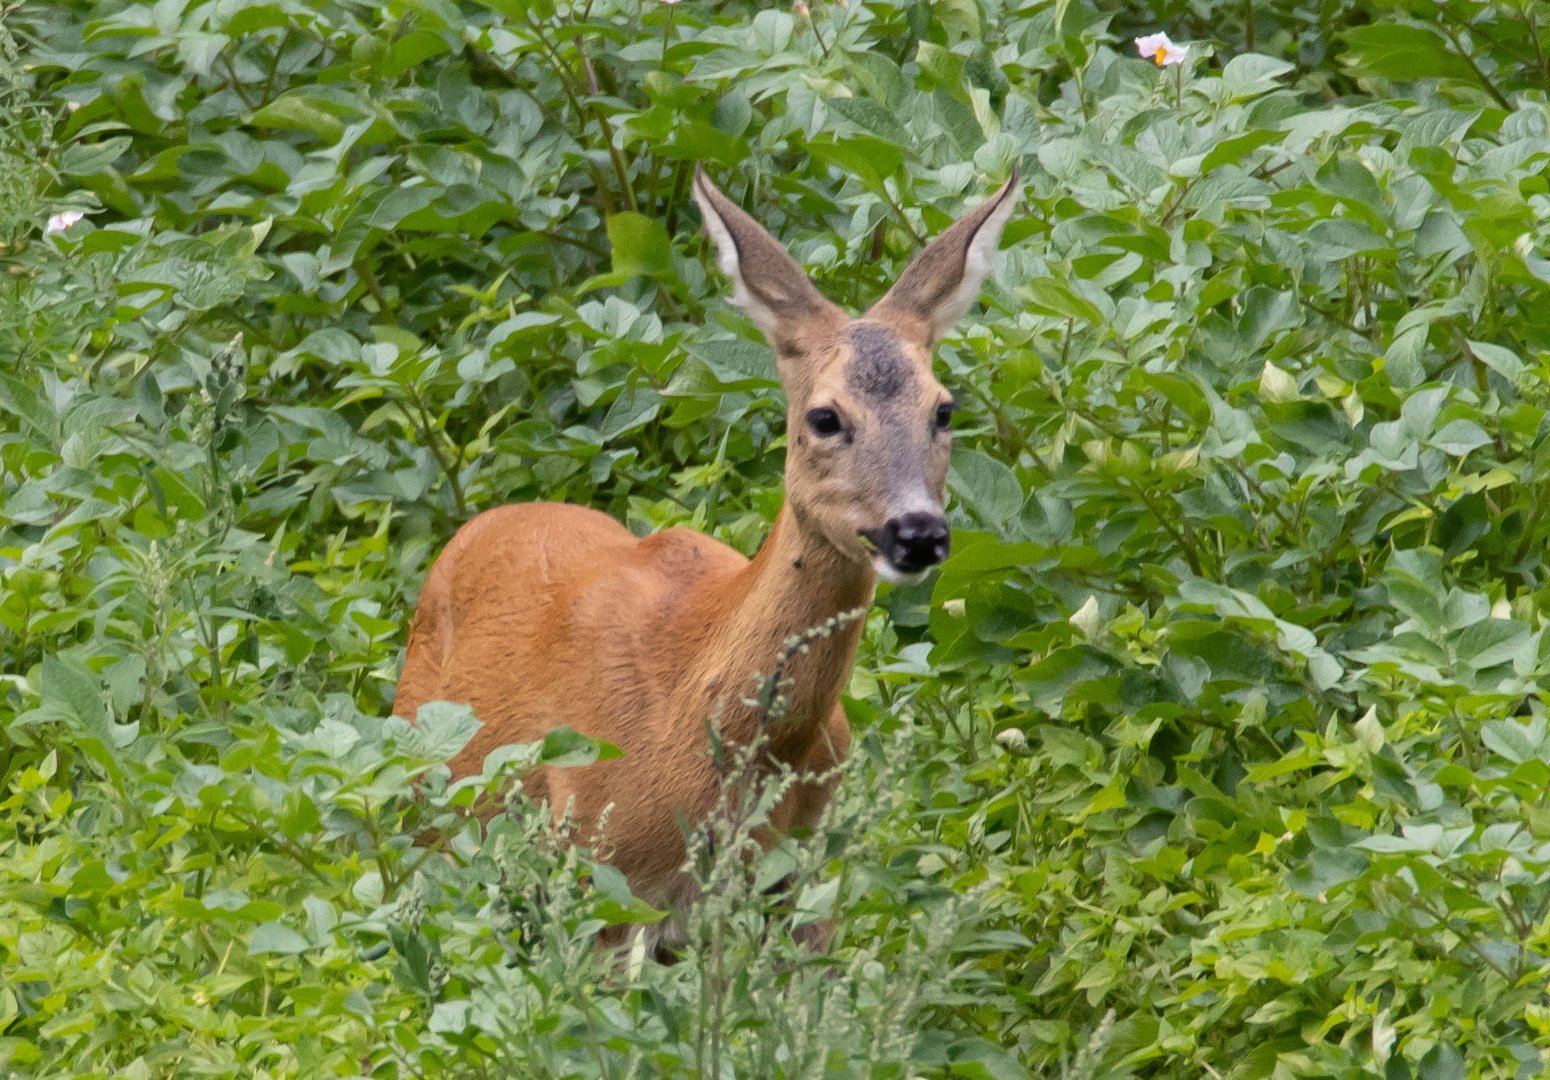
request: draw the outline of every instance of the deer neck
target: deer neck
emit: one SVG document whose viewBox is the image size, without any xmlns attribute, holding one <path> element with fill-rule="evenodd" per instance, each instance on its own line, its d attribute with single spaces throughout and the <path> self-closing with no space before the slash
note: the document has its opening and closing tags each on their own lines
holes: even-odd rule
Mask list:
<svg viewBox="0 0 1550 1080">
<path fill-rule="evenodd" d="M 724 594 L 728 604 L 711 635 L 705 655 L 714 673 L 706 685 L 715 687 L 720 700 L 724 740 L 741 744 L 756 738 L 767 722 L 766 709 L 744 705 L 744 699 L 753 698 L 786 652 L 788 639 L 817 627 L 839 614 L 871 604 L 876 581 L 871 567 L 845 558 L 815 529 L 805 526 L 788 503 L 780 512 L 769 535 L 754 560 L 739 573 Z M 821 733 L 850 675 L 864 620 L 858 617 L 825 636 L 812 637 L 805 650 L 785 660 L 784 675 L 792 681 L 786 691 L 787 709 L 768 729 L 770 755 L 797 765 Z"/>
</svg>

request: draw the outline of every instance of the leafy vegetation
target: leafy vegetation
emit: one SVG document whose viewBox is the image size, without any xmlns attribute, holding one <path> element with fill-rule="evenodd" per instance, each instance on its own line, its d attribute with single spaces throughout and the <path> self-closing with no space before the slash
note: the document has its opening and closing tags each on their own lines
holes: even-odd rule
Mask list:
<svg viewBox="0 0 1550 1080">
<path fill-rule="evenodd" d="M 225 4 L 64 1 L 8 8 L 0 29 L 0 531 L 0 806 L 0 1069 L 13 1076 L 1370 1076 L 1416 1078 L 1539 1076 L 1550 1039 L 1550 727 L 1538 690 L 1550 667 L 1550 302 L 1548 12 L 1533 0 L 1148 2 L 849 0 L 767 8 L 756 3 L 278 0 Z M 452 785 L 442 764 L 473 730 L 466 710 L 433 708 L 415 728 L 387 718 L 408 615 L 429 559 L 460 522 L 486 505 L 541 497 L 592 503 L 641 530 L 688 523 L 751 553 L 779 504 L 783 414 L 767 349 L 725 302 L 686 193 L 695 161 L 782 238 L 830 296 L 855 308 L 880 294 L 921 240 L 1021 164 L 1024 209 L 1008 228 L 999 282 L 938 353 L 962 408 L 952 475 L 955 553 L 932 583 L 882 593 L 846 703 L 859 737 L 855 759 L 820 838 L 747 864 L 735 854 L 774 792 L 726 807 L 699 870 L 713 887 L 679 964 L 599 955 L 600 930 L 655 917 L 517 798 L 482 830 L 460 811 L 507 795 L 536 762 L 583 765 L 599 748 L 564 732 Z M 1191 44 L 1186 63 L 1161 69 L 1136 57 L 1129 37 L 1159 29 Z M 828 956 L 808 957 L 785 930 L 834 913 L 842 929 Z"/>
</svg>

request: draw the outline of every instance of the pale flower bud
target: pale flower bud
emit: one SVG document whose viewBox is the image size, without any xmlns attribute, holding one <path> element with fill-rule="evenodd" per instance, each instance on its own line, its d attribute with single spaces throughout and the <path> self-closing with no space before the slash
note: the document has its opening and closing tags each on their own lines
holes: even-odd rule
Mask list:
<svg viewBox="0 0 1550 1080">
<path fill-rule="evenodd" d="M 1299 400 L 1301 396 L 1295 378 L 1269 361 L 1266 361 L 1262 370 L 1259 385 L 1260 396 L 1266 401 L 1274 403 L 1286 403 Z"/>
<path fill-rule="evenodd" d="M 1027 749 L 1027 736 L 1021 729 L 1013 728 L 1007 728 L 996 734 L 995 741 L 1001 746 L 1012 753 L 1021 753 Z"/>
<path fill-rule="evenodd" d="M 1101 625 L 1101 616 L 1095 595 L 1090 595 L 1079 609 L 1067 619 L 1070 624 L 1082 633 L 1083 637 L 1090 640 L 1096 635 Z"/>
</svg>

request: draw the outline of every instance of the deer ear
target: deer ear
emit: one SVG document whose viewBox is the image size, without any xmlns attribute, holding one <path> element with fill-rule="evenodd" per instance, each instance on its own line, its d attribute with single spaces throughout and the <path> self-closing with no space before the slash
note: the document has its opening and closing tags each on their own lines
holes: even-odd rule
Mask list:
<svg viewBox="0 0 1550 1080">
<path fill-rule="evenodd" d="M 916 257 L 885 296 L 869 311 L 867 318 L 923 328 L 928 344 L 934 343 L 973 305 L 992 266 L 1003 228 L 1016 205 L 1019 171 L 1014 165 L 1010 178 L 990 199 L 953 224 Z"/>
<path fill-rule="evenodd" d="M 702 214 L 705 228 L 716 246 L 719 267 L 733 282 L 732 302 L 746 313 L 773 344 L 792 337 L 814 321 L 843 317 L 837 308 L 822 296 L 780 243 L 714 186 L 700 167 L 696 168 L 693 194 Z"/>
</svg>

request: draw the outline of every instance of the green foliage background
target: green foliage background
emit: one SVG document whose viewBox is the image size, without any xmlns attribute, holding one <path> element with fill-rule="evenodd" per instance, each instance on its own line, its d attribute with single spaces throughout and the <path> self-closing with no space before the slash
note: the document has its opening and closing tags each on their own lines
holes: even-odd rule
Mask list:
<svg viewBox="0 0 1550 1080">
<path fill-rule="evenodd" d="M 12 6 L 0 26 L 0 807 L 0 1071 L 17 1076 L 1371 1076 L 1539 1076 L 1550 1036 L 1550 731 L 1541 699 L 1550 591 L 1549 9 L 1537 0 L 1034 1 L 638 2 L 263 0 L 63 3 Z M 561 843 L 519 802 L 482 836 L 456 813 L 537 762 L 584 763 L 597 748 L 561 734 L 458 786 L 440 764 L 470 734 L 466 712 L 434 709 L 416 730 L 387 719 L 407 618 L 428 560 L 463 519 L 495 503 L 547 497 L 599 505 L 640 530 L 689 523 L 752 552 L 779 504 L 783 414 L 767 349 L 725 302 L 685 191 L 695 161 L 784 240 L 830 296 L 854 308 L 879 295 L 920 242 L 1021 164 L 1024 209 L 1007 230 L 999 282 L 938 353 L 962 408 L 952 475 L 955 554 L 931 584 L 882 593 L 846 704 L 859 736 L 856 763 L 819 843 L 780 849 L 753 868 L 705 857 L 711 893 L 681 964 L 613 963 L 590 944 L 602 925 L 649 919 L 611 871 Z M 1135 56 L 1129 37 L 1161 29 L 1193 42 L 1187 64 L 1160 70 Z M 835 912 L 843 929 L 830 957 L 808 959 L 781 928 Z M 789 872 L 799 884 L 789 905 L 762 890 Z M 46 236 L 47 217 L 72 207 L 85 221 Z"/>
</svg>

